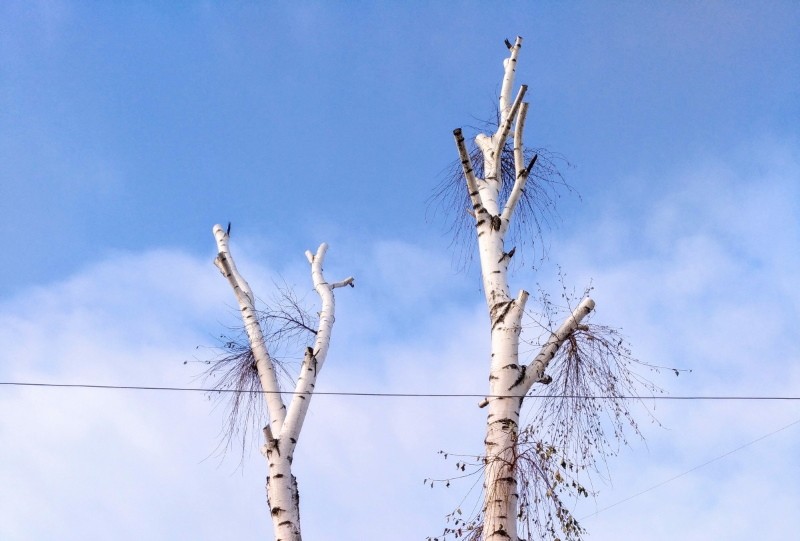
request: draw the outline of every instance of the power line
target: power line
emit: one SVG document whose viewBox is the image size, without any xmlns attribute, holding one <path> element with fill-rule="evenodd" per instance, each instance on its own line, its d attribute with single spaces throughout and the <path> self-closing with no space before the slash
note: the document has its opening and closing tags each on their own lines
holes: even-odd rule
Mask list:
<svg viewBox="0 0 800 541">
<path fill-rule="evenodd" d="M 601 513 L 653 490 L 680 478 L 726 457 L 749 446 L 800 423 L 800 419 L 798 419 L 784 426 L 757 438 L 725 453 L 696 466 L 677 475 L 612 504 L 583 517 L 580 520 L 591 518 Z"/>
<path fill-rule="evenodd" d="M 524 398 L 518 395 L 505 395 L 501 396 L 470 393 L 402 393 L 380 392 L 324 391 L 315 391 L 311 393 L 297 393 L 293 391 L 275 391 L 226 389 L 158 386 L 83 384 L 49 383 L 45 382 L 0 382 L 1 386 L 85 389 L 150 391 L 222 393 L 285 394 L 283 395 L 306 394 L 329 396 L 420 398 Z M 651 396 L 612 396 L 556 394 L 554 395 L 525 395 L 526 398 L 594 399 L 600 400 L 619 399 L 654 400 L 732 400 L 753 401 L 800 401 L 800 396 L 706 395 L 676 396 L 667 395 Z"/>
<path fill-rule="evenodd" d="M 225 393 L 251 393 L 266 394 L 266 391 L 204 388 L 89 384 L 71 384 L 36 382 L 0 382 L 0 386 L 109 390 L 160 391 L 183 392 Z M 799 401 L 800 397 L 796 396 L 734 396 L 730 395 L 700 396 L 653 396 L 649 397 L 629 396 L 612 397 L 606 396 L 560 395 L 531 395 L 527 398 L 602 399 L 708 400 L 777 401 Z M 800 418 L 793 422 L 748 442 L 679 474 L 585 516 L 581 520 L 590 518 L 658 488 L 722 459 L 760 441 L 800 423 Z M 392 393 L 370 392 L 316 391 L 308 394 L 332 396 L 421 398 L 495 398 L 490 395 L 466 393 Z M 279 391 L 275 394 L 299 394 L 292 391 Z"/>
</svg>

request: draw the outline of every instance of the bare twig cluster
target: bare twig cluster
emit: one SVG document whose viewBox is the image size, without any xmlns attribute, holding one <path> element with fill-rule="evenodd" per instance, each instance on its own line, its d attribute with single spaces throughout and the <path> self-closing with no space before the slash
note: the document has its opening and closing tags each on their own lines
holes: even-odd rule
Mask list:
<svg viewBox="0 0 800 541">
<path fill-rule="evenodd" d="M 621 446 L 628 445 L 628 433 L 643 438 L 634 414 L 645 398 L 665 392 L 643 373 L 659 373 L 659 367 L 643 362 L 633 356 L 630 346 L 618 329 L 593 323 L 590 315 L 584 323 L 577 326 L 564 343 L 550 363 L 544 385 L 535 386 L 532 391 L 534 411 L 529 424 L 544 440 L 548 441 L 572 461 L 589 472 L 601 473 L 605 468 L 606 459 L 617 454 Z M 541 301 L 542 316 L 547 322 L 539 324 L 550 328 L 564 309 L 559 309 L 546 294 L 542 294 Z M 568 306 L 576 301 L 562 283 L 562 297 Z M 641 407 L 652 420 L 657 421 L 648 407 Z M 579 297 L 587 296 L 590 287 Z"/>
<path fill-rule="evenodd" d="M 632 411 L 633 403 L 642 401 L 642 392 L 655 393 L 663 391 L 637 372 L 637 368 L 656 370 L 632 357 L 630 348 L 618 331 L 610 327 L 589 323 L 578 326 L 553 360 L 548 375 L 553 379 L 549 386 L 536 389 L 533 396 L 540 396 L 536 402 L 537 412 L 531 422 L 552 442 L 578 463 L 597 471 L 600 462 L 604 464 L 606 458 L 617 454 L 621 445 L 628 445 L 626 433 L 630 432 L 641 438 L 641 433 Z"/>
<path fill-rule="evenodd" d="M 585 531 L 564 502 L 580 496 L 587 497 L 591 494 L 577 479 L 581 468 L 569 460 L 559 449 L 538 439 L 535 430 L 530 426 L 520 431 L 513 455 L 513 462 L 509 465 L 516 478 L 519 491 L 519 508 L 517 517 L 524 538 L 575 541 L 580 540 Z M 460 506 L 445 517 L 447 525 L 439 536 L 428 536 L 425 541 L 445 541 L 450 538 L 466 541 L 478 541 L 481 537 L 483 526 L 483 513 L 477 506 L 470 514 L 465 514 Z M 488 464 L 485 456 L 471 457 L 461 455 L 455 466 L 460 473 L 452 478 L 438 479 L 425 479 L 424 482 L 432 487 L 437 483 L 448 487 L 456 480 L 481 475 Z M 450 454 L 440 451 L 446 459 Z M 490 497 L 505 497 L 505 495 L 490 495 Z M 493 460 L 500 460 L 496 454 Z"/>
<path fill-rule="evenodd" d="M 579 467 L 566 458 L 559 449 L 538 439 L 532 427 L 528 426 L 520 432 L 516 450 L 516 462 L 514 466 L 519 490 L 519 502 L 518 519 L 521 529 L 521 534 L 526 538 L 578 541 L 585 532 L 564 502 L 567 495 L 571 500 L 579 496 L 588 497 L 590 493 L 578 480 Z"/>
<path fill-rule="evenodd" d="M 309 344 L 317 333 L 318 323 L 318 317 L 307 309 L 304 304 L 304 299 L 300 299 L 292 288 L 285 283 L 276 287 L 276 293 L 273 298 L 259 314 L 259 319 L 271 352 L 272 357 L 284 358 L 284 353 L 290 351 L 298 351 L 297 345 L 302 349 Z"/>
<path fill-rule="evenodd" d="M 248 448 L 251 436 L 259 437 L 266 420 L 265 404 L 262 395 L 262 388 L 251 345 L 242 326 L 232 329 L 231 335 L 222 335 L 218 356 L 209 362 L 203 376 L 216 391 L 240 391 L 235 393 L 223 392 L 210 393 L 227 408 L 227 416 L 221 434 L 220 450 L 224 452 L 241 443 L 243 456 Z M 318 324 L 317 318 L 309 312 L 291 288 L 284 284 L 279 286 L 274 297 L 264 310 L 258 311 L 258 318 L 273 361 L 280 372 L 283 388 L 294 385 L 294 379 L 287 367 L 293 363 L 287 352 L 302 350 L 313 342 Z"/>
<path fill-rule="evenodd" d="M 562 190 L 574 194 L 574 189 L 567 183 L 559 167 L 559 163 L 563 166 L 570 166 L 564 156 L 543 148 L 525 148 L 524 153 L 525 162 L 534 164 L 528 175 L 528 179 L 517 206 L 517 218 L 512 222 L 507 241 L 513 246 L 519 246 L 522 252 L 518 261 L 522 261 L 527 251 L 537 261 L 541 261 L 547 255 L 543 240 L 543 232 L 553 226 L 558 217 L 556 203 Z M 464 171 L 460 160 L 454 160 L 445 170 L 443 179 L 435 189 L 428 204 L 437 212 L 441 211 L 445 215 L 447 232 L 452 236 L 451 245 L 459 265 L 466 266 L 473 257 L 474 247 L 475 221 L 468 211 L 472 206 L 469 195 L 464 189 Z M 508 199 L 516 179 L 513 142 L 508 140 L 501 150 L 500 173 L 500 196 L 503 206 Z M 469 155 L 477 177 L 484 178 L 484 155 L 474 142 L 474 138 L 464 138 L 470 141 Z M 494 130 L 498 126 L 488 123 Z"/>
<path fill-rule="evenodd" d="M 476 501 L 471 511 L 465 513 L 461 508 L 470 497 L 469 492 L 462 500 L 460 505 L 446 516 L 446 525 L 441 534 L 437 536 L 427 536 L 425 541 L 445 541 L 449 539 L 461 539 L 465 541 L 479 541 L 482 530 L 483 518 L 478 501 Z M 485 456 L 463 455 L 455 455 L 442 451 L 438 452 L 446 460 L 451 456 L 457 458 L 455 465 L 458 474 L 452 477 L 441 479 L 425 479 L 423 482 L 432 488 L 438 484 L 449 488 L 453 482 L 474 477 L 473 488 L 481 482 L 486 464 Z M 474 496 L 481 496 L 482 491 Z"/>
<path fill-rule="evenodd" d="M 222 454 L 233 448 L 235 443 L 240 442 L 243 459 L 250 438 L 251 430 L 261 424 L 265 418 L 263 400 L 260 394 L 261 388 L 254 356 L 243 330 L 239 329 L 238 335 L 233 337 L 225 335 L 219 337 L 222 341 L 217 357 L 208 361 L 208 367 L 201 376 L 218 392 L 209 393 L 227 410 L 226 418 L 220 433 L 220 442 L 216 450 Z M 238 391 L 231 394 L 230 390 Z"/>
</svg>

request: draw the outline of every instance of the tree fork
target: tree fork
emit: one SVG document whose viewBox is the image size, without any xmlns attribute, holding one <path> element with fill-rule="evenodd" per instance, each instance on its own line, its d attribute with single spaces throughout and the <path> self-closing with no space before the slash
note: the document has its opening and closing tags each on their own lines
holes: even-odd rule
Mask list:
<svg viewBox="0 0 800 541">
<path fill-rule="evenodd" d="M 312 281 L 321 303 L 317 330 L 308 329 L 314 336 L 314 344 L 306 348 L 304 359 L 292 398 L 287 409 L 278 386 L 274 360 L 270 356 L 267 345 L 254 304 L 254 296 L 249 285 L 238 272 L 228 246 L 229 231 L 216 224 L 213 229 L 218 251 L 215 264 L 230 284 L 239 303 L 251 350 L 256 360 L 256 365 L 267 408 L 268 422 L 263 429 L 265 443 L 260 448 L 268 464 L 267 487 L 267 500 L 276 541 L 301 541 L 299 493 L 296 479 L 291 470 L 294 452 L 313 394 L 317 377 L 325 362 L 329 347 L 334 320 L 335 302 L 333 290 L 345 286 L 354 287 L 354 277 L 349 278 L 329 284 L 325 279 L 322 266 L 328 246 L 323 242 L 315 254 L 307 250 L 305 254 L 310 265 Z"/>
</svg>

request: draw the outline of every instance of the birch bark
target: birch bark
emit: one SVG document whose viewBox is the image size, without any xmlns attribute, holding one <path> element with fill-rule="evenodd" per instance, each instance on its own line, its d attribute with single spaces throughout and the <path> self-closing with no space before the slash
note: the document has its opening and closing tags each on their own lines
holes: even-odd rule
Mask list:
<svg viewBox="0 0 800 541">
<path fill-rule="evenodd" d="M 527 166 L 524 162 L 523 132 L 528 106 L 523 100 L 527 87 L 521 86 L 514 101 L 510 101 L 522 38 L 517 37 L 505 62 L 499 108 L 501 115 L 499 126 L 494 135 L 480 134 L 475 140 L 482 153 L 485 179 L 476 177 L 460 128 L 453 131 L 473 209 L 484 292 L 490 319 L 491 347 L 489 397 L 481 403 L 481 407 L 488 406 L 485 445 L 485 468 L 482 537 L 484 541 L 510 540 L 517 541 L 518 495 L 516 469 L 516 447 L 519 434 L 519 416 L 524 397 L 543 376 L 549 362 L 564 341 L 594 306 L 594 302 L 587 297 L 549 339 L 535 358 L 526 364 L 519 361 L 519 347 L 524 311 L 529 294 L 524 290 L 511 298 L 508 280 L 508 267 L 515 249 L 506 250 L 505 237 L 529 175 L 536 161 L 535 157 Z M 501 201 L 501 153 L 513 128 L 515 176 L 513 187 L 505 201 Z"/>
<path fill-rule="evenodd" d="M 354 279 L 350 277 L 340 282 L 328 283 L 323 275 L 323 263 L 328 247 L 324 242 L 313 255 L 309 250 L 305 255 L 311 267 L 311 275 L 314 288 L 321 300 L 319 322 L 313 346 L 307 348 L 294 391 L 287 410 L 278 384 L 274 360 L 270 356 L 254 304 L 254 296 L 248 283 L 238 272 L 228 245 L 229 234 L 219 225 L 215 225 L 213 231 L 218 250 L 214 263 L 230 284 L 237 299 L 256 365 L 266 404 L 268 422 L 263 430 L 265 442 L 261 450 L 268 464 L 267 489 L 267 498 L 276 541 L 301 541 L 301 531 L 298 485 L 291 468 L 294 453 L 306 414 L 308 410 L 318 375 L 326 360 L 334 322 L 335 304 L 333 289 L 354 284 Z"/>
</svg>

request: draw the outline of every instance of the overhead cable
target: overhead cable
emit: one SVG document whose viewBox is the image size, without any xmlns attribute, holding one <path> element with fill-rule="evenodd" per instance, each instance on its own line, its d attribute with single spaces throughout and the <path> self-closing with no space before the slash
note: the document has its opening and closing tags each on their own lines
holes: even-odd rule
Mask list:
<svg viewBox="0 0 800 541">
<path fill-rule="evenodd" d="M 601 513 L 644 494 L 676 480 L 695 471 L 722 459 L 751 445 L 800 423 L 800 418 L 795 421 L 746 443 L 681 473 L 641 491 L 598 510 L 581 518 L 580 520 L 591 518 Z"/>
<path fill-rule="evenodd" d="M 311 393 L 297 393 L 293 391 L 278 391 L 274 393 L 287 395 L 302 394 L 310 394 L 324 396 L 423 398 L 546 398 L 613 400 L 622 399 L 649 400 L 712 400 L 773 401 L 800 401 L 800 396 L 733 395 L 684 395 L 680 396 L 666 395 L 638 396 L 633 395 L 625 396 L 580 395 L 566 394 L 540 395 L 528 395 L 524 397 L 515 395 L 490 395 L 474 393 L 444 393 L 378 392 L 330 391 L 315 391 Z M 153 391 L 192 392 L 214 393 L 218 394 L 229 393 L 243 393 L 266 394 L 264 390 L 248 390 L 205 388 L 162 386 L 127 385 L 81 384 L 37 382 L 10 382 L 0 382 L 1 386 L 83 389 L 120 390 Z"/>
</svg>

